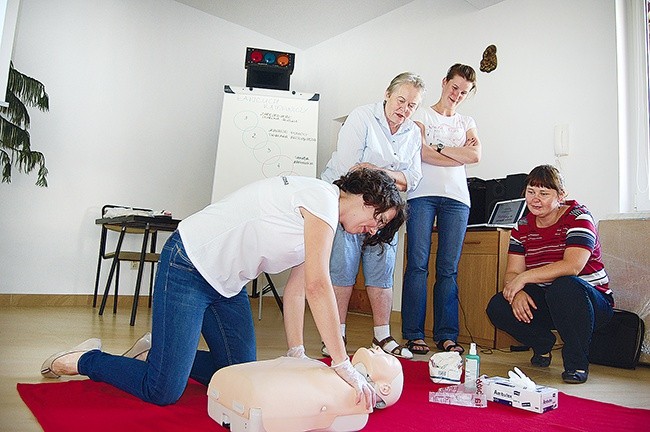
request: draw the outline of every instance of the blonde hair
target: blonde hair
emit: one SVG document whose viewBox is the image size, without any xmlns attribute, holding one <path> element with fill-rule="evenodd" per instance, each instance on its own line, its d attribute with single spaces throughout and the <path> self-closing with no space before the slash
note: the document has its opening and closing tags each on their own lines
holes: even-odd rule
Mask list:
<svg viewBox="0 0 650 432">
<path fill-rule="evenodd" d="M 424 81 L 419 75 L 409 72 L 403 72 L 392 79 L 386 91 L 389 96 L 399 87 L 404 84 L 410 84 L 417 89 L 422 95 L 426 90 Z"/>
</svg>

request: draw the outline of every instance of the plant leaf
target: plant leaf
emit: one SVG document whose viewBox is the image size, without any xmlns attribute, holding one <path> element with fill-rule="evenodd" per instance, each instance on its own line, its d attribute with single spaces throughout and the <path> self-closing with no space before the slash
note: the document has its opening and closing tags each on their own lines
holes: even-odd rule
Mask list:
<svg viewBox="0 0 650 432">
<path fill-rule="evenodd" d="M 19 72 L 13 67 L 13 63 L 11 61 L 8 80 L 8 93 L 9 89 L 27 106 L 32 106 L 37 108 L 42 111 L 49 111 L 49 97 L 45 90 L 45 86 L 37 80 Z"/>
</svg>

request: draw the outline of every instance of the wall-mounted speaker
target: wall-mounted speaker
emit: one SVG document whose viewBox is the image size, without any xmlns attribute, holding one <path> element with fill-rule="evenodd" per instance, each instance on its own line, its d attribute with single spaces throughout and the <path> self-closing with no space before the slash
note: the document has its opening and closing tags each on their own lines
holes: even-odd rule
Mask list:
<svg viewBox="0 0 650 432">
<path fill-rule="evenodd" d="M 247 72 L 246 87 L 274 89 L 281 90 L 289 90 L 290 78 L 294 68 L 296 54 L 248 47 L 246 52 L 245 65 Z"/>
</svg>

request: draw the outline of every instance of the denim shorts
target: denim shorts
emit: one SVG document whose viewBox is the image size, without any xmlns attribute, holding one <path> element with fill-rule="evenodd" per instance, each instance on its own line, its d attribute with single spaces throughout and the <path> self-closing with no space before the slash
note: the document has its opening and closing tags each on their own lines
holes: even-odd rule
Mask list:
<svg viewBox="0 0 650 432">
<path fill-rule="evenodd" d="M 361 248 L 366 234 L 350 234 L 344 231 L 339 223 L 336 231 L 330 261 L 330 273 L 333 286 L 354 286 L 358 272 L 360 260 L 363 265 L 363 273 L 366 286 L 372 286 L 382 288 L 392 288 L 397 246 L 397 233 L 390 244 L 383 244 L 383 252 L 381 245 L 366 247 L 362 252 Z"/>
</svg>

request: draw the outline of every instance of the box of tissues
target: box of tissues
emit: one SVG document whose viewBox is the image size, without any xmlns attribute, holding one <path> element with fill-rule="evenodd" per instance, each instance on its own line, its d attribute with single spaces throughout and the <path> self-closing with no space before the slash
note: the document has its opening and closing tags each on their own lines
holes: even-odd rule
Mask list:
<svg viewBox="0 0 650 432">
<path fill-rule="evenodd" d="M 429 361 L 429 372 L 431 380 L 435 383 L 442 384 L 459 384 L 461 381 L 463 366 L 463 361 L 461 355 L 457 352 L 440 352 L 432 355 Z"/>
<path fill-rule="evenodd" d="M 485 391 L 488 401 L 496 402 L 522 409 L 538 413 L 543 413 L 558 407 L 558 390 L 554 388 L 537 385 L 520 371 L 516 368 L 517 373 L 509 372 L 510 379 L 499 377 L 487 377 L 485 380 Z"/>
</svg>

